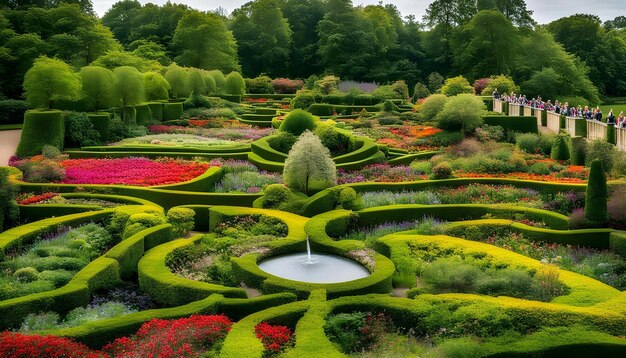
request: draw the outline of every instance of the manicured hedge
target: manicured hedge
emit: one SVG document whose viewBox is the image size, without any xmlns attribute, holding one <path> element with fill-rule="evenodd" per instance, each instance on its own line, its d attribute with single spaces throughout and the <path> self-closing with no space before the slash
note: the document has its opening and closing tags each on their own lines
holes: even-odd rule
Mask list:
<svg viewBox="0 0 626 358">
<path fill-rule="evenodd" d="M 262 122 L 271 122 L 274 117 L 276 117 L 276 116 L 275 112 L 271 114 L 244 114 L 240 116 L 241 117 L 239 118 L 247 121 Z"/>
<path fill-rule="evenodd" d="M 353 106 L 345 105 L 332 104 L 320 103 L 315 103 L 310 106 L 307 111 L 314 115 L 321 116 L 330 116 L 335 113 L 340 114 L 351 114 L 354 112 L 360 112 L 364 110 L 368 112 L 379 112 L 383 109 L 381 106 L 367 105 L 351 105 Z"/>
<path fill-rule="evenodd" d="M 99 112 L 97 113 L 88 113 L 87 115 L 93 126 L 97 130 L 100 135 L 101 140 L 104 141 L 109 137 L 110 123 L 111 121 L 110 114 L 105 112 Z"/>
<path fill-rule="evenodd" d="M 50 145 L 63 150 L 64 136 L 64 127 L 63 112 L 56 110 L 41 111 L 37 110 L 30 110 L 25 113 L 24 120 L 24 124 L 19 145 L 16 152 L 19 157 L 27 157 L 40 154 L 44 145 Z"/>
<path fill-rule="evenodd" d="M 186 279 L 176 275 L 169 270 L 165 263 L 167 255 L 176 249 L 189 245 L 194 245 L 196 241 L 200 240 L 202 236 L 196 236 L 195 238 L 189 239 L 179 239 L 156 247 L 146 252 L 138 265 L 138 279 L 141 290 L 149 295 L 156 302 L 162 305 L 170 307 L 182 305 L 195 301 L 200 300 L 214 293 L 222 294 L 229 297 L 238 297 L 243 298 L 247 297 L 245 291 L 239 288 L 235 288 Z"/>
<path fill-rule="evenodd" d="M 388 161 L 387 163 L 391 165 L 407 165 L 411 164 L 414 160 L 427 160 L 431 158 L 436 155 L 442 153 L 438 151 L 429 151 L 427 152 L 423 152 L 399 156 Z"/>
<path fill-rule="evenodd" d="M 63 226 L 70 227 L 94 221 L 101 221 L 109 218 L 112 213 L 111 209 L 94 212 L 81 213 L 46 219 L 38 221 L 11 229 L 5 231 L 0 234 L 0 260 L 8 250 L 18 249 L 24 245 L 28 245 L 45 233 L 52 232 Z"/>
<path fill-rule="evenodd" d="M 212 191 L 217 181 L 219 181 L 222 176 L 222 169 L 219 167 L 210 167 L 205 173 L 191 180 L 182 183 L 172 184 L 158 186 L 152 187 L 156 189 L 175 190 L 179 191 L 200 192 Z"/>
<path fill-rule="evenodd" d="M 6 99 L 4 100 L 0 100 L 0 125 L 9 124 L 20 124 L 24 122 L 24 117 L 26 110 L 27 112 L 28 107 L 25 101 L 21 100 Z"/>
<path fill-rule="evenodd" d="M 137 124 L 141 125 L 145 125 L 151 122 L 152 118 L 151 110 L 148 104 L 144 103 L 144 104 L 135 105 L 134 107 L 136 111 L 136 120 Z"/>
<path fill-rule="evenodd" d="M 516 116 L 494 115 L 484 115 L 483 117 L 484 123 L 493 126 L 500 126 L 505 129 L 519 132 L 523 132 L 538 133 L 537 119 L 533 116 Z"/>
<path fill-rule="evenodd" d="M 163 103 L 162 120 L 166 121 L 169 120 L 174 120 L 178 119 L 182 116 L 183 112 L 183 104 L 181 103 Z"/>
<path fill-rule="evenodd" d="M 248 314 L 276 306 L 295 301 L 295 296 L 286 293 L 242 300 L 226 298 L 218 294 L 214 294 L 206 298 L 179 307 L 148 310 L 129 314 L 112 318 L 89 322 L 80 326 L 62 329 L 43 331 L 38 333 L 72 338 L 97 350 L 107 343 L 122 336 L 129 336 L 135 333 L 142 324 L 156 318 L 161 319 L 175 319 L 190 316 L 196 314 L 213 314 L 218 312 L 223 313 L 234 319 L 238 318 L 239 312 Z"/>
<path fill-rule="evenodd" d="M 163 119 L 163 103 L 161 102 L 148 102 L 147 104 L 150 110 L 151 115 L 151 119 L 155 121 L 162 121 Z"/>
<path fill-rule="evenodd" d="M 250 144 L 242 144 L 214 146 L 210 147 L 202 147 L 184 146 L 177 147 L 173 146 L 150 144 L 142 144 L 113 146 L 93 146 L 83 147 L 82 150 L 92 152 L 132 152 L 128 155 L 137 156 L 134 152 L 161 152 L 165 153 L 170 152 L 200 153 L 215 154 L 225 154 L 246 153 L 251 150 Z"/>
<path fill-rule="evenodd" d="M 194 217 L 194 231 L 209 232 L 209 222 L 210 208 L 213 206 L 205 205 L 183 205 L 176 207 L 184 208 L 188 208 L 193 210 L 195 214 Z"/>
<path fill-rule="evenodd" d="M 269 143 L 271 136 L 269 137 L 264 137 L 258 140 L 251 143 L 251 149 L 253 153 L 266 160 L 274 162 L 284 163 L 287 158 L 287 154 L 281 152 L 271 147 Z"/>
</svg>

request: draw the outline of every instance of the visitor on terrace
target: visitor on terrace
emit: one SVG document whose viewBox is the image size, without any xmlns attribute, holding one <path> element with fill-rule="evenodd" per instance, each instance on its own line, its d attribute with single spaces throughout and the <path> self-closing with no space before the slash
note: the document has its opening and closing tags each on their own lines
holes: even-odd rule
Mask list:
<svg viewBox="0 0 626 358">
<path fill-rule="evenodd" d="M 593 116 L 593 113 L 588 106 L 585 106 L 584 115 L 584 116 L 586 120 L 591 120 Z"/>
<path fill-rule="evenodd" d="M 601 122 L 603 117 L 603 114 L 599 107 L 600 106 L 598 106 L 595 111 L 594 115 L 594 119 Z"/>
<path fill-rule="evenodd" d="M 500 94 L 498 92 L 497 87 L 493 92 L 492 94 L 494 99 L 500 99 Z"/>
<path fill-rule="evenodd" d="M 615 125 L 615 117 L 612 109 L 611 109 L 608 114 L 607 119 L 607 124 L 611 125 Z"/>
<path fill-rule="evenodd" d="M 626 127 L 626 120 L 624 117 L 624 113 L 625 112 L 621 111 L 618 116 L 617 119 L 616 123 L 616 127 L 618 127 L 622 128 Z"/>
</svg>

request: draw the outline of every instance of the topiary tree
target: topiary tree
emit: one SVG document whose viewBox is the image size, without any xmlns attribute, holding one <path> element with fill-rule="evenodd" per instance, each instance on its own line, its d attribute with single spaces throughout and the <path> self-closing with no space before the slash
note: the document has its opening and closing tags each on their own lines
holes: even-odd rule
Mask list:
<svg viewBox="0 0 626 358">
<path fill-rule="evenodd" d="M 317 125 L 317 119 L 313 115 L 306 111 L 297 109 L 288 114 L 284 119 L 279 129 L 281 131 L 285 131 L 297 136 L 300 136 L 304 131 L 309 130 L 313 131 Z"/>
<path fill-rule="evenodd" d="M 172 98 L 181 98 L 189 96 L 189 90 L 188 75 L 187 71 L 183 68 L 174 64 L 169 67 L 164 76 L 170 86 L 170 91 Z"/>
<path fill-rule="evenodd" d="M 603 140 L 598 139 L 588 142 L 586 149 L 586 165 L 590 166 L 593 161 L 598 160 L 602 161 L 602 166 L 606 172 L 611 172 L 615 163 L 614 159 L 615 157 L 615 153 L 617 150 L 615 146 Z"/>
<path fill-rule="evenodd" d="M 454 96 L 465 93 L 469 94 L 473 94 L 473 88 L 465 77 L 461 76 L 456 77 L 447 79 L 441 89 L 441 93 L 447 96 Z"/>
<path fill-rule="evenodd" d="M 608 194 L 606 178 L 603 166 L 601 160 L 595 160 L 591 163 L 591 167 L 586 191 L 585 210 L 585 218 L 594 226 L 603 226 L 608 220 L 607 198 Z"/>
<path fill-rule="evenodd" d="M 103 67 L 93 66 L 86 66 L 81 68 L 79 75 L 81 79 L 83 96 L 87 101 L 89 109 L 97 112 L 99 109 L 111 107 L 115 103 L 113 86 L 114 84 L 114 79 L 113 72 Z"/>
<path fill-rule="evenodd" d="M 203 94 L 208 95 L 212 95 L 216 93 L 217 93 L 217 85 L 215 80 L 213 76 L 211 76 L 210 72 L 206 71 L 202 71 L 202 76 L 204 80 L 206 92 Z"/>
<path fill-rule="evenodd" d="M 551 159 L 558 160 L 562 161 L 570 159 L 570 149 L 569 151 L 570 146 L 569 135 L 561 133 L 557 137 L 552 147 L 551 154 Z"/>
<path fill-rule="evenodd" d="M 17 193 L 17 188 L 9 181 L 8 176 L 11 169 L 8 167 L 0 168 L 0 233 L 7 227 L 17 222 L 19 218 L 19 209 L 15 200 Z"/>
<path fill-rule="evenodd" d="M 424 121 L 430 121 L 435 119 L 438 114 L 442 111 L 448 99 L 448 97 L 442 94 L 436 94 L 428 97 L 425 100 L 419 107 L 418 112 L 419 118 Z"/>
<path fill-rule="evenodd" d="M 192 96 L 197 96 L 202 95 L 206 93 L 206 85 L 204 80 L 201 74 L 198 70 L 191 70 L 189 74 L 188 81 L 189 88 Z"/>
<path fill-rule="evenodd" d="M 145 91 L 144 86 L 143 76 L 136 68 L 128 66 L 122 66 L 113 70 L 114 78 L 114 93 L 121 106 L 121 116 L 122 122 L 126 123 L 126 107 L 135 105 L 143 101 Z"/>
<path fill-rule="evenodd" d="M 63 100 L 68 100 L 70 101 L 79 99 L 81 90 L 81 84 L 78 75 L 72 71 L 71 67 L 63 61 L 42 56 L 35 60 L 34 64 L 26 73 L 24 79 L 23 86 L 27 103 L 32 108 L 40 108 L 51 109 L 54 101 Z"/>
<path fill-rule="evenodd" d="M 329 150 L 324 146 L 316 135 L 307 130 L 299 138 L 291 150 L 285 163 L 283 174 L 284 181 L 290 188 L 304 193 L 308 195 L 311 184 L 314 183 L 318 189 L 324 189 L 336 185 L 336 169 L 335 164 L 331 158 Z"/>
<path fill-rule="evenodd" d="M 224 93 L 226 89 L 226 79 L 223 73 L 219 70 L 210 70 L 212 71 L 208 71 L 208 75 L 212 77 L 214 79 L 216 86 L 216 92 L 214 93 Z"/>
<path fill-rule="evenodd" d="M 194 223 L 195 215 L 195 211 L 189 208 L 175 207 L 168 210 L 166 217 L 167 222 L 173 226 L 173 233 L 174 237 L 185 237 L 188 233 L 190 231 L 194 229 L 195 221 Z"/>
<path fill-rule="evenodd" d="M 226 80 L 225 89 L 227 94 L 235 95 L 239 95 L 241 96 L 245 95 L 245 82 L 243 78 L 240 73 L 236 72 L 231 72 L 226 76 Z"/>
<path fill-rule="evenodd" d="M 486 109 L 484 102 L 478 97 L 471 94 L 461 94 L 447 100 L 443 110 L 436 116 L 437 125 L 439 128 L 452 131 L 460 130 L 464 133 L 472 133 L 475 129 L 483 124 L 482 114 Z"/>
<path fill-rule="evenodd" d="M 582 166 L 585 164 L 586 148 L 587 142 L 586 138 L 582 137 L 571 137 L 570 159 L 572 165 Z"/>
<path fill-rule="evenodd" d="M 145 89 L 145 94 L 146 100 L 150 101 L 161 100 L 165 100 L 169 99 L 169 91 L 171 87 L 169 83 L 161 74 L 153 72 L 148 72 L 143 74 L 144 85 Z"/>
</svg>

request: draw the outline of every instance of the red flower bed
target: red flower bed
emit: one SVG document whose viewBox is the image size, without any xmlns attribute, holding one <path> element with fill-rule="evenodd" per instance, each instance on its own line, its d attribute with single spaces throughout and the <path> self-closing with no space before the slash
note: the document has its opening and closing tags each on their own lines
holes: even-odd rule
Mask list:
<svg viewBox="0 0 626 358">
<path fill-rule="evenodd" d="M 182 182 L 190 180 L 204 173 L 211 166 L 208 164 L 167 158 L 155 160 L 151 160 L 144 158 L 121 158 L 119 159 L 73 159 L 61 161 L 61 165 L 65 168 L 66 176 L 62 183 L 73 184 L 117 184 L 141 186 L 148 186 L 169 184 Z"/>
<path fill-rule="evenodd" d="M 58 195 L 57 193 L 45 193 L 43 194 L 37 195 L 33 195 L 29 196 L 17 201 L 18 205 L 29 205 L 34 204 L 48 200 Z"/>
<path fill-rule="evenodd" d="M 224 338 L 229 331 L 232 323 L 228 317 L 221 315 L 204 316 L 196 315 L 188 318 L 173 320 L 154 319 L 143 324 L 134 336 L 119 338 L 104 347 L 103 351 L 114 357 L 157 357 L 161 358 L 178 357 L 198 357 L 203 356 L 213 343 Z"/>
<path fill-rule="evenodd" d="M 256 336 L 261 340 L 266 351 L 270 354 L 278 354 L 289 345 L 293 343 L 293 332 L 288 327 L 277 325 L 271 325 L 265 322 L 262 322 L 255 327 Z"/>
<path fill-rule="evenodd" d="M 107 356 L 97 351 L 92 351 L 86 346 L 66 338 L 51 336 L 27 335 L 5 331 L 6 332 L 0 333 L 0 357 L 25 358 L 43 357 L 52 358 L 65 358 L 70 357 L 75 358 L 90 357 L 88 358 L 107 357 Z"/>
<path fill-rule="evenodd" d="M 568 183 L 577 184 L 582 183 L 586 183 L 586 181 L 582 179 L 575 177 L 562 177 L 555 174 L 551 174 L 547 175 L 526 173 L 522 172 L 510 173 L 467 173 L 460 170 L 454 172 L 455 177 L 462 178 L 504 178 L 526 180 L 550 182 Z"/>
</svg>

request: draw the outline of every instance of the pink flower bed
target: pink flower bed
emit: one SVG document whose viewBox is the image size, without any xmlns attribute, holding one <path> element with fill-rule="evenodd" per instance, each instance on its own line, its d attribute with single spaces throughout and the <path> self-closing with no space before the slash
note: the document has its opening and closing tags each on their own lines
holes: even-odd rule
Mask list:
<svg viewBox="0 0 626 358">
<path fill-rule="evenodd" d="M 201 163 L 167 158 L 154 160 L 143 158 L 121 158 L 119 159 L 73 159 L 61 161 L 61 165 L 65 168 L 66 176 L 62 183 L 71 184 L 116 184 L 140 186 L 149 186 L 171 184 L 187 181 L 197 177 L 205 172 L 211 166 L 207 163 Z"/>
</svg>

